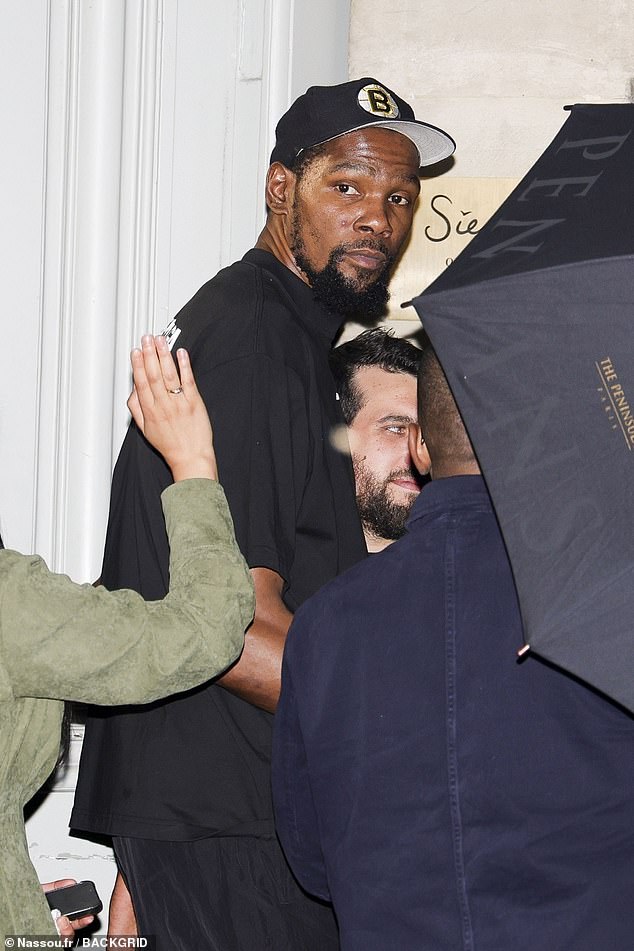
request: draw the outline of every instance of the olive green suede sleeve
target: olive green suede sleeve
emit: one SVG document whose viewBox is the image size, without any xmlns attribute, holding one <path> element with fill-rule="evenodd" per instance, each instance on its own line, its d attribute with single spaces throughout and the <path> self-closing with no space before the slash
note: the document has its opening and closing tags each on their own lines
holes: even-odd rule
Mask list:
<svg viewBox="0 0 634 951">
<path fill-rule="evenodd" d="M 0 550 L 0 696 L 9 689 L 14 697 L 34 697 L 72 700 L 109 705 L 147 702 L 195 686 L 220 674 L 240 655 L 246 629 L 253 617 L 254 597 L 250 573 L 236 545 L 231 517 L 221 485 L 210 480 L 196 479 L 177 483 L 165 489 L 162 498 L 170 544 L 170 591 L 162 601 L 145 602 L 137 593 L 125 590 L 113 592 L 87 585 L 76 585 L 66 577 L 49 572 L 41 558 Z"/>
</svg>

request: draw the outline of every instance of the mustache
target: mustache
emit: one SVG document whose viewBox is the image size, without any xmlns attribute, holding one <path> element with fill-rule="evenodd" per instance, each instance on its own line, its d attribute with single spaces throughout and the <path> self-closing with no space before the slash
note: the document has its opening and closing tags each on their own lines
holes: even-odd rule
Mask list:
<svg viewBox="0 0 634 951">
<path fill-rule="evenodd" d="M 384 255 L 388 264 L 392 262 L 395 257 L 389 248 L 386 242 L 379 238 L 373 239 L 368 237 L 349 243 L 339 245 L 333 249 L 330 255 L 330 262 L 338 262 L 343 256 L 351 251 L 364 250 L 364 249 L 376 251 Z"/>
<path fill-rule="evenodd" d="M 416 469 L 412 466 L 411 468 L 407 468 L 390 472 L 386 481 L 390 482 L 396 479 L 403 478 L 412 478 L 420 484 L 421 478 Z"/>
</svg>

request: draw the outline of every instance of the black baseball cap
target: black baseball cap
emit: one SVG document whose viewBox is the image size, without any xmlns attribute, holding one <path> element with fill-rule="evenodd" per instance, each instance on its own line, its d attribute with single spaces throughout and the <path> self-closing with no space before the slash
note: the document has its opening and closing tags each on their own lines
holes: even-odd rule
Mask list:
<svg viewBox="0 0 634 951">
<path fill-rule="evenodd" d="M 278 161 L 289 167 L 303 150 L 321 144 L 344 134 L 373 125 L 391 129 L 408 137 L 418 149 L 421 166 L 431 165 L 450 156 L 455 150 L 455 142 L 446 132 L 432 125 L 415 119 L 412 107 L 387 87 L 370 77 L 360 79 L 333 86 L 314 86 L 296 100 L 278 122 L 276 129 L 276 141 L 270 159 L 271 163 Z"/>
</svg>

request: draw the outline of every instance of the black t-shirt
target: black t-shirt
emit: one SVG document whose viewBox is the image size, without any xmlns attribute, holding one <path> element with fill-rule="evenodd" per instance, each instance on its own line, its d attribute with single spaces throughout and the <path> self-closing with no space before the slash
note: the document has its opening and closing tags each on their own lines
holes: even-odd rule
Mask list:
<svg viewBox="0 0 634 951">
<path fill-rule="evenodd" d="M 174 349 L 183 346 L 189 351 L 196 379 L 211 416 L 221 482 L 228 498 L 240 547 L 250 567 L 268 567 L 284 579 L 283 598 L 291 612 L 329 580 L 365 556 L 365 545 L 356 510 L 351 460 L 331 447 L 329 431 L 342 421 L 328 364 L 328 351 L 341 321 L 315 302 L 310 288 L 267 252 L 253 250 L 202 287 L 168 328 Z M 88 719 L 71 826 L 92 832 L 170 840 L 187 840 L 215 834 L 273 835 L 270 772 L 272 716 L 212 684 L 145 707 L 95 711 Z M 102 580 L 109 589 L 132 587 L 148 599 L 163 598 L 168 586 L 168 546 L 159 494 L 171 480 L 168 468 L 133 426 L 128 431 L 114 472 Z"/>
</svg>

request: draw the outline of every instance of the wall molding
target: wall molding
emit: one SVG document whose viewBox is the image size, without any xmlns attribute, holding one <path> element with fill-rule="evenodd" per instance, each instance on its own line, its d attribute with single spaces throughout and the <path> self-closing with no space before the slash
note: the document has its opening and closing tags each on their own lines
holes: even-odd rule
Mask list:
<svg viewBox="0 0 634 951">
<path fill-rule="evenodd" d="M 110 474 L 126 422 L 125 395 L 129 389 L 129 372 L 123 357 L 142 330 L 149 329 L 155 304 L 157 261 L 157 193 L 164 19 L 162 2 L 146 1 L 131 6 L 123 0 L 97 0 L 89 5 L 77 0 L 50 0 L 45 183 L 40 328 L 40 377 L 35 548 L 46 554 L 52 565 L 82 580 L 92 580 L 98 575 L 106 520 Z"/>
</svg>

